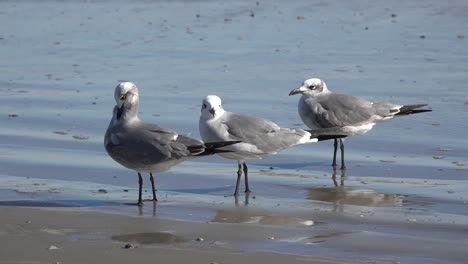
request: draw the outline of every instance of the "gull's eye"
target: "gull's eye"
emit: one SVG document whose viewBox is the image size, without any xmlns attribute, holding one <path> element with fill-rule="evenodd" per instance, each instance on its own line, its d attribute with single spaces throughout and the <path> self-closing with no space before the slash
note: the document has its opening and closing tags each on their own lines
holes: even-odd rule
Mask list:
<svg viewBox="0 0 468 264">
<path fill-rule="evenodd" d="M 120 100 L 122 100 L 122 101 L 126 99 L 126 94 L 122 95 L 121 94 Z"/>
<path fill-rule="evenodd" d="M 316 88 L 316 86 L 312 85 L 308 87 L 310 88 L 308 89 L 315 90 Z"/>
<path fill-rule="evenodd" d="M 203 104 L 202 107 L 204 109 L 208 106 L 205 104 Z"/>
</svg>

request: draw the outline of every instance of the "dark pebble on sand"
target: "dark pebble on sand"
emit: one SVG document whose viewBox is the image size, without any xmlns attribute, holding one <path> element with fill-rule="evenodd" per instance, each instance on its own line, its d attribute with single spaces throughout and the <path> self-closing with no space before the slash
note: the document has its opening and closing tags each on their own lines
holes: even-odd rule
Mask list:
<svg viewBox="0 0 468 264">
<path fill-rule="evenodd" d="M 131 249 L 136 248 L 131 244 L 125 244 L 124 247 L 126 249 Z"/>
<path fill-rule="evenodd" d="M 391 14 L 392 19 L 393 18 L 397 17 L 397 15 L 395 14 Z"/>
<path fill-rule="evenodd" d="M 15 118 L 19 116 L 16 114 L 9 114 L 8 117 Z"/>
<path fill-rule="evenodd" d="M 425 39 L 427 37 L 424 35 L 420 35 L 420 37 L 419 35 L 420 39 Z"/>
<path fill-rule="evenodd" d="M 78 135 L 73 135 L 72 137 L 75 139 L 82 140 L 86 140 L 90 138 L 88 136 Z"/>
</svg>

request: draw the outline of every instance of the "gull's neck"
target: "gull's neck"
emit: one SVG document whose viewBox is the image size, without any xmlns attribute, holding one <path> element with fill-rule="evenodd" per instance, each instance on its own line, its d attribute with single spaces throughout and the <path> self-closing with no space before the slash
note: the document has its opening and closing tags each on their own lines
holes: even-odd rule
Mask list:
<svg viewBox="0 0 468 264">
<path fill-rule="evenodd" d="M 328 89 L 328 88 L 325 82 L 322 81 L 323 87 L 321 93 L 322 94 L 328 94 L 332 92 Z"/>
<path fill-rule="evenodd" d="M 325 87 L 324 88 L 320 94 L 322 94 L 323 95 L 333 93 Z"/>
<path fill-rule="evenodd" d="M 215 111 L 215 116 L 213 116 L 209 113 L 203 114 L 199 117 L 202 118 L 199 120 L 204 120 L 208 122 L 215 121 L 221 118 L 226 112 L 223 108 L 220 108 Z"/>
<path fill-rule="evenodd" d="M 223 116 L 226 112 L 223 108 L 219 108 L 221 109 L 217 109 L 215 113 L 215 115 L 213 118 L 209 119 L 213 121 L 217 120 Z"/>
<path fill-rule="evenodd" d="M 130 125 L 141 120 L 139 118 L 138 116 L 139 104 L 138 102 L 133 102 L 129 105 L 125 105 L 121 106 L 124 107 L 123 111 L 120 117 L 120 118 L 117 119 L 117 116 L 115 116 L 116 120 L 122 124 L 130 124 Z"/>
</svg>

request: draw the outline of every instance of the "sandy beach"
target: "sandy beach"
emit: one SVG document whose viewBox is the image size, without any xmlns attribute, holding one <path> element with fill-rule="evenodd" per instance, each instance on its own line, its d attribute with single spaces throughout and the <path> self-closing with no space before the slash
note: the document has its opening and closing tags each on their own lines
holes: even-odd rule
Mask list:
<svg viewBox="0 0 468 264">
<path fill-rule="evenodd" d="M 468 141 L 466 136 L 468 113 L 468 4 L 464 1 L 349 1 L 345 2 L 311 1 L 102 1 L 0 1 L 0 8 L 0 229 L 0 263 L 207 263 L 468 263 Z M 287 94 L 312 76 L 324 79 L 331 91 L 401 104 L 427 103 L 434 112 L 396 118 L 377 125 L 367 134 L 346 139 L 347 170 L 332 170 L 332 142 L 296 146 L 267 159 L 249 162 L 251 194 L 233 198 L 237 166 L 236 162 L 215 156 L 191 160 L 156 176 L 159 203 L 145 202 L 142 208 L 135 206 L 138 190 L 136 173 L 122 167 L 109 158 L 103 146 L 103 138 L 114 107 L 114 88 L 120 80 L 130 80 L 138 84 L 140 95 L 140 118 L 200 139 L 198 123 L 202 98 L 209 94 L 219 94 L 227 110 L 271 119 L 282 126 L 304 128 L 297 112 L 298 98 Z M 144 175 L 144 199 L 151 198 L 150 178 Z"/>
<path fill-rule="evenodd" d="M 98 213 L 87 210 L 71 210 L 27 208 L 6 208 L 1 208 L 2 218 L 1 222 L 2 226 L 1 232 L 3 241 L 9 241 L 2 246 L 0 258 L 0 263 L 125 263 L 133 262 L 144 263 L 154 262 L 173 263 L 238 263 L 242 262 L 267 263 L 367 263 L 369 262 L 306 256 L 293 256 L 274 253 L 256 252 L 250 252 L 246 250 L 232 250 L 224 239 L 233 239 L 235 232 L 245 228 L 233 226 L 233 230 L 227 231 L 221 226 L 214 224 L 206 224 L 177 221 L 158 220 L 147 218 Z M 251 237 L 258 237 L 265 236 L 265 231 L 257 228 L 248 228 Z M 390 261 L 377 261 L 371 263 L 394 263 Z M 173 235 L 173 233 L 188 233 L 184 236 Z M 205 235 L 202 242 L 201 237 L 196 237 L 197 233 Z M 220 240 L 220 231 L 223 235 L 224 241 Z M 131 230 L 136 233 L 126 233 Z"/>
</svg>

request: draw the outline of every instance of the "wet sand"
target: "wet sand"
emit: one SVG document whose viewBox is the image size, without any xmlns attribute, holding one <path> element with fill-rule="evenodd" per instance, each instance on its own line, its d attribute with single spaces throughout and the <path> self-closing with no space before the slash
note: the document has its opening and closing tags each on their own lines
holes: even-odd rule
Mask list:
<svg viewBox="0 0 468 264">
<path fill-rule="evenodd" d="M 237 236 L 236 231 L 243 228 L 235 227 L 229 232 L 217 225 L 165 220 L 141 217 L 132 217 L 119 215 L 98 213 L 84 209 L 75 210 L 61 209 L 49 209 L 6 207 L 1 207 L 0 233 L 4 242 L 0 249 L 0 263 L 126 263 L 135 262 L 142 263 L 151 262 L 174 263 L 240 263 L 244 262 L 263 263 L 369 263 L 365 262 L 330 258 L 285 255 L 272 253 L 250 252 L 246 250 L 233 250 L 229 244 L 229 240 Z M 252 237 L 258 237 L 265 236 L 265 231 L 254 228 L 249 228 L 249 232 Z M 379 261 L 374 263 L 394 263 L 390 261 Z M 197 237 L 200 233 L 204 233 L 204 238 Z M 245 242 L 251 242 L 248 238 Z M 223 235 L 221 239 L 220 230 Z"/>
<path fill-rule="evenodd" d="M 365 188 L 352 177 L 341 179 L 337 177 L 335 186 L 329 176 L 316 176 L 311 179 L 283 174 L 272 177 L 257 175 L 253 178 L 254 193 L 237 199 L 227 194 L 232 191 L 232 185 L 225 188 L 160 190 L 158 204 L 147 200 L 141 209 L 133 205 L 137 189 L 108 185 L 95 185 L 81 182 L 74 186 L 67 186 L 58 180 L 29 179 L 23 182 L 18 178 L 10 178 L 13 190 L 2 190 L 0 207 L 4 229 L 0 231 L 1 238 L 13 242 L 0 250 L 5 261 L 22 261 L 60 256 L 59 261 L 74 262 L 84 250 L 93 249 L 88 257 L 95 259 L 105 258 L 109 254 L 118 261 L 134 258 L 144 260 L 162 253 L 170 261 L 184 261 L 228 263 L 240 261 L 245 259 L 281 263 L 290 261 L 320 263 L 341 263 L 345 260 L 351 263 L 394 263 L 398 262 L 421 263 L 463 263 L 467 261 L 465 250 L 468 244 L 466 238 L 467 230 L 466 200 L 447 198 L 463 194 L 464 187 L 459 189 L 451 182 L 436 181 L 423 183 L 416 180 L 410 181 L 383 182 L 379 179 L 366 178 Z M 386 185 L 397 185 L 410 190 L 446 188 L 453 191 L 444 197 L 435 195 L 394 194 L 374 191 Z M 196 181 L 211 182 L 214 178 L 199 176 L 194 179 L 185 179 L 187 185 L 194 186 Z M 22 245 L 29 243 L 36 249 L 24 255 L 15 253 L 24 250 Z M 56 254 L 47 249 L 51 244 L 64 250 Z M 195 251 L 188 260 L 181 257 L 181 251 L 185 253 Z M 127 243 L 136 248 L 136 252 L 123 249 Z M 151 197 L 146 188 L 145 197 Z M 224 178 L 231 180 L 227 172 Z M 120 259 L 121 254 L 129 254 Z"/>
<path fill-rule="evenodd" d="M 73 263 L 149 261 L 211 263 L 257 262 L 290 263 L 467 263 L 468 233 L 468 142 L 466 137 L 468 113 L 467 1 L 440 2 L 370 1 L 325 2 L 321 1 L 237 1 L 233 3 L 210 1 L 1 1 L 0 8 L 0 138 L 0 240 L 9 242 L 0 246 L 0 263 Z M 346 139 L 347 169 L 344 173 L 331 170 L 332 142 L 294 147 L 268 159 L 249 162 L 252 194 L 233 199 L 236 163 L 217 157 L 208 157 L 184 163 L 155 177 L 160 200 L 155 208 L 149 201 L 141 208 L 131 205 L 137 199 L 137 175 L 110 160 L 103 147 L 103 136 L 113 108 L 113 90 L 118 80 L 132 80 L 141 88 L 141 119 L 197 137 L 200 102 L 207 93 L 222 96 L 226 110 L 258 115 L 289 127 L 303 127 L 297 112 L 298 97 L 287 97 L 288 92 L 309 77 L 323 78 L 332 91 L 403 104 L 428 103 L 434 112 L 395 119 L 375 126 L 368 134 Z M 150 197 L 148 178 L 145 174 L 145 198 Z M 136 248 L 125 250 L 126 243 Z"/>
</svg>

